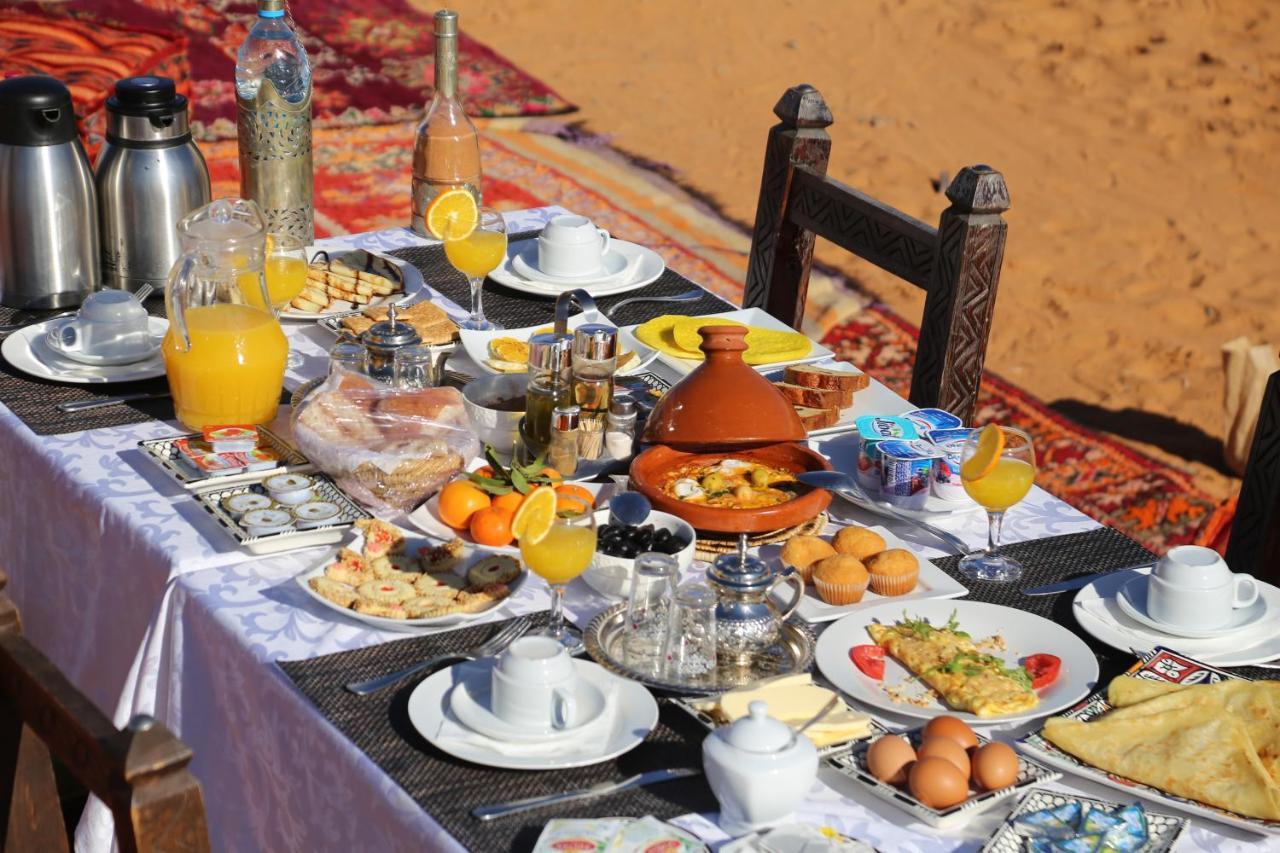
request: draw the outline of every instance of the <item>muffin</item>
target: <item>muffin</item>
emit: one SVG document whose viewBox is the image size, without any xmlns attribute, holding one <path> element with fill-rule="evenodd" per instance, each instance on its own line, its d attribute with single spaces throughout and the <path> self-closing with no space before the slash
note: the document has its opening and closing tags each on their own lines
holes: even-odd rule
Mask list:
<svg viewBox="0 0 1280 853">
<path fill-rule="evenodd" d="M 837 554 L 823 559 L 816 563 L 812 575 L 813 582 L 819 595 L 825 603 L 835 605 L 846 605 L 860 602 L 867 588 L 869 579 L 867 570 L 862 562 L 855 557 L 844 554 Z"/>
<path fill-rule="evenodd" d="M 869 557 L 886 550 L 886 542 L 880 535 L 870 529 L 854 526 L 839 529 L 833 538 L 832 543 L 836 552 L 853 556 L 865 562 Z"/>
<path fill-rule="evenodd" d="M 818 561 L 836 554 L 836 549 L 822 538 L 812 535 L 799 535 L 790 539 L 782 546 L 780 557 L 784 565 L 792 566 L 804 579 L 806 583 L 810 582 L 814 565 Z"/>
<path fill-rule="evenodd" d="M 870 575 L 870 589 L 878 595 L 893 596 L 907 594 L 915 588 L 919 572 L 919 563 L 914 554 L 904 549 L 896 548 L 883 551 L 869 558 L 866 565 Z"/>
</svg>

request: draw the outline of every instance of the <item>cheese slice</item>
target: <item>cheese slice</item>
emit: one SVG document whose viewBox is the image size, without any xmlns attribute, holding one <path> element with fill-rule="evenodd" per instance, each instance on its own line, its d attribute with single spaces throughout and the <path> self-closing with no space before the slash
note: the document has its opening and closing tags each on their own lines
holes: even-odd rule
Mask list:
<svg viewBox="0 0 1280 853">
<path fill-rule="evenodd" d="M 774 679 L 752 686 L 737 689 L 723 694 L 703 709 L 723 723 L 731 723 L 747 715 L 750 702 L 761 701 L 767 702 L 769 715 L 795 728 L 808 721 L 824 707 L 835 694 L 830 690 L 813 683 L 811 676 L 806 673 Z M 838 708 L 805 732 L 818 747 L 841 742 L 870 734 L 870 716 L 851 709 L 846 705 Z"/>
</svg>

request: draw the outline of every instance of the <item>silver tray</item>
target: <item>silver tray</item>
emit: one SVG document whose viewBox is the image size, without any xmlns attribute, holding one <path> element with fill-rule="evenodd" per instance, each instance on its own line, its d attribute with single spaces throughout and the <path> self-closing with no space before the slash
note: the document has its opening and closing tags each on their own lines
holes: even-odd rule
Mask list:
<svg viewBox="0 0 1280 853">
<path fill-rule="evenodd" d="M 143 453 L 173 480 L 186 489 L 195 490 L 213 487 L 227 487 L 235 484 L 258 481 L 280 473 L 307 473 L 315 468 L 300 451 L 264 427 L 259 426 L 260 446 L 264 445 L 277 453 L 281 459 L 281 464 L 275 467 L 235 474 L 215 476 L 195 474 L 179 461 L 179 454 L 174 445 L 178 439 L 200 438 L 201 434 L 195 433 L 165 438 L 138 441 L 138 447 Z"/>
<path fill-rule="evenodd" d="M 226 497 L 252 492 L 266 494 L 261 483 L 243 484 L 231 487 L 197 491 L 194 496 L 197 503 L 217 521 L 227 534 L 252 553 L 261 555 L 339 542 L 356 520 L 374 517 L 350 498 L 327 476 L 312 473 L 315 484 L 315 498 L 332 502 L 339 507 L 340 513 L 337 521 L 327 526 L 253 536 L 222 508 L 221 503 Z"/>
<path fill-rule="evenodd" d="M 626 618 L 627 603 L 621 603 L 600 613 L 589 624 L 584 633 L 586 649 L 591 658 L 611 672 L 649 687 L 675 694 L 700 696 L 719 693 L 774 676 L 806 671 L 813 665 L 815 635 L 806 624 L 798 620 L 788 620 L 783 626 L 781 640 L 766 654 L 746 665 L 724 663 L 716 670 L 714 678 L 694 684 L 663 680 L 632 669 L 626 665 L 618 651 L 622 641 Z"/>
</svg>

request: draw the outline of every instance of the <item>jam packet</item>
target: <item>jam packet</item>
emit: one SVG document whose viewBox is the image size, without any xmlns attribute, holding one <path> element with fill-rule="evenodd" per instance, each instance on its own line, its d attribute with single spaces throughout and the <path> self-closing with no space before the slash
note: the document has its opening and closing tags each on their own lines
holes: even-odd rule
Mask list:
<svg viewBox="0 0 1280 853">
<path fill-rule="evenodd" d="M 181 438 L 174 441 L 174 448 L 177 453 L 177 460 L 195 474 L 210 477 L 226 476 L 250 471 L 265 470 L 279 466 L 282 460 L 274 450 L 251 449 L 247 452 L 215 452 L 210 444 L 202 440 Z"/>
<path fill-rule="evenodd" d="M 251 451 L 258 447 L 259 435 L 257 428 L 253 426 L 233 425 L 235 426 L 208 426 L 204 428 L 202 435 L 204 441 L 210 445 L 214 453 L 242 453 Z"/>
<path fill-rule="evenodd" d="M 1095 807 L 1083 806 L 1077 801 L 1070 801 L 1062 806 L 1030 813 L 1016 817 L 1013 823 L 1016 830 L 1027 838 L 1028 849 L 1042 853 L 1131 853 L 1140 849 L 1150 838 L 1144 810 L 1139 803 L 1109 811 Z"/>
</svg>

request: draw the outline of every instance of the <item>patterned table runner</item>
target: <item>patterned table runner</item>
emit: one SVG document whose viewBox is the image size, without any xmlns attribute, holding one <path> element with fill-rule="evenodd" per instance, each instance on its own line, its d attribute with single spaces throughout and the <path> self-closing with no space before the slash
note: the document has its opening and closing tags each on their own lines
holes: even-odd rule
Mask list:
<svg viewBox="0 0 1280 853">
<path fill-rule="evenodd" d="M 692 812 L 712 811 L 718 808 L 704 778 L 697 776 L 483 823 L 469 815 L 469 810 L 479 805 L 573 790 L 651 770 L 672 767 L 701 767 L 701 742 L 706 732 L 686 714 L 663 703 L 658 726 L 641 745 L 618 758 L 587 767 L 549 771 L 514 771 L 482 767 L 455 759 L 429 745 L 408 722 L 407 697 L 422 678 L 407 679 L 401 686 L 360 698 L 344 690 L 343 684 L 393 671 L 434 655 L 471 648 L 496 632 L 505 623 L 487 624 L 299 661 L 281 661 L 279 666 L 321 713 L 398 784 L 449 833 L 470 850 L 530 849 L 548 819 L 562 816 L 593 817 L 653 815 L 665 819 Z M 545 613 L 538 616 L 534 626 L 545 625 Z"/>
</svg>

